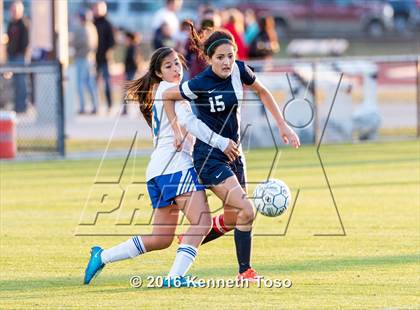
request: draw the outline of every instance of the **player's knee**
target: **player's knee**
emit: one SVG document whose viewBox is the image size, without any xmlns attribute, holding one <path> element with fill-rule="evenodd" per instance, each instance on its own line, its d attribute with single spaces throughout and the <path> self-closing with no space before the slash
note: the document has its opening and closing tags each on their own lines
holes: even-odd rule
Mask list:
<svg viewBox="0 0 420 310">
<path fill-rule="evenodd" d="M 203 214 L 200 221 L 200 233 L 203 235 L 207 235 L 210 230 L 211 230 L 212 226 L 212 219 L 210 215 L 211 214 L 205 213 L 207 214 Z"/>
<path fill-rule="evenodd" d="M 242 220 L 247 223 L 252 223 L 254 219 L 255 213 L 254 215 L 254 210 L 252 206 L 251 202 L 247 201 L 247 202 L 242 210 Z"/>
<path fill-rule="evenodd" d="M 225 226 L 230 228 L 235 226 L 237 221 L 237 216 L 238 216 L 237 212 L 233 212 L 227 213 L 225 211 L 224 216 L 224 222 Z"/>
<path fill-rule="evenodd" d="M 159 250 L 168 248 L 169 247 L 170 247 L 173 241 L 173 236 L 160 236 L 158 244 L 158 246 L 157 246 Z"/>
</svg>

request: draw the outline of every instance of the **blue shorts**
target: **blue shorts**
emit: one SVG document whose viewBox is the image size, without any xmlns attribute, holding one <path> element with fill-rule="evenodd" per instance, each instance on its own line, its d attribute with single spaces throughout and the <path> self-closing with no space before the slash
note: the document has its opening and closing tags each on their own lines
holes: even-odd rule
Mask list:
<svg viewBox="0 0 420 310">
<path fill-rule="evenodd" d="M 235 161 L 231 162 L 227 162 L 222 159 L 209 157 L 206 161 L 206 157 L 200 157 L 194 157 L 194 164 L 195 168 L 198 173 L 202 183 L 204 185 L 207 187 L 211 187 L 219 184 L 228 178 L 234 175 L 237 177 L 238 181 L 242 187 L 246 187 L 246 178 L 244 166 L 241 156 L 238 157 Z"/>
<path fill-rule="evenodd" d="M 157 176 L 147 182 L 147 186 L 153 209 L 154 208 L 162 208 L 171 205 L 175 203 L 175 198 L 178 196 L 188 192 L 199 191 L 206 189 L 200 183 L 196 172 L 194 168 L 190 168 L 190 169 L 182 171 L 177 172 L 173 174 L 169 174 Z"/>
</svg>

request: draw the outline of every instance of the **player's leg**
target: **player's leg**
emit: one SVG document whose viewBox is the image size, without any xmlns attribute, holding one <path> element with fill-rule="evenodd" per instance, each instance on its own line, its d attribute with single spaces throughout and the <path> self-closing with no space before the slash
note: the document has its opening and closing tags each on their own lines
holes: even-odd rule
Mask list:
<svg viewBox="0 0 420 310">
<path fill-rule="evenodd" d="M 213 216 L 211 220 L 211 226 L 210 230 L 203 240 L 201 244 L 205 244 L 221 237 L 235 228 L 238 210 L 234 207 L 226 204 L 223 207 L 224 213 Z M 178 238 L 179 243 L 182 243 L 185 234 L 180 234 Z"/>
<path fill-rule="evenodd" d="M 212 228 L 208 235 L 204 239 L 202 244 L 209 242 L 218 238 L 222 236 L 233 229 L 236 225 L 238 213 L 240 209 L 236 207 L 225 202 L 224 205 L 224 210 L 223 214 L 220 214 L 213 217 L 212 222 Z M 219 169 L 218 175 L 223 176 L 223 180 L 225 180 L 232 175 L 235 175 L 245 194 L 247 190 L 245 168 L 245 163 L 244 158 L 240 157 L 233 162 L 232 162 L 222 170 Z M 211 175 L 208 181 L 216 180 Z M 207 173 L 209 173 L 209 169 L 206 169 Z"/>
<path fill-rule="evenodd" d="M 151 251 L 163 249 L 169 247 L 173 240 L 178 220 L 179 210 L 176 205 L 155 209 L 152 234 L 141 236 L 135 236 L 115 246 L 108 249 L 103 249 L 97 246 L 92 248 L 90 260 L 85 271 L 84 283 L 89 284 L 93 277 L 97 276 L 106 264 L 131 258 L 144 254 Z"/>
<path fill-rule="evenodd" d="M 201 181 L 204 185 L 211 189 L 214 185 L 219 183 L 231 176 L 235 174 L 234 173 L 228 163 L 217 158 L 208 158 L 208 155 L 203 156 L 203 154 L 199 152 L 194 152 L 194 164 L 196 171 L 200 174 Z M 231 230 L 233 225 L 230 227 L 226 225 L 223 213 L 212 217 L 212 228 L 202 241 L 202 244 L 209 242 L 223 235 L 227 232 Z M 236 223 L 236 211 L 234 215 L 226 214 L 228 220 L 233 221 L 234 225 Z M 181 243 L 184 236 L 180 235 L 178 239 Z"/>
<path fill-rule="evenodd" d="M 228 207 L 232 206 L 237 211 L 237 215 L 234 235 L 235 239 L 236 250 L 239 267 L 239 278 L 243 279 L 254 280 L 256 276 L 255 272 L 251 267 L 250 263 L 252 243 L 252 237 L 251 232 L 254 216 L 254 212 L 252 204 L 250 200 L 246 198 L 246 193 L 239 182 L 236 176 L 231 176 L 221 183 L 213 187 L 212 190 Z"/>
<path fill-rule="evenodd" d="M 224 212 L 215 216 L 213 216 L 212 221 L 212 226 L 210 231 L 203 240 L 201 244 L 205 244 L 218 238 L 225 235 L 228 232 L 234 229 L 236 224 L 238 209 L 232 206 L 225 204 L 223 208 Z"/>
<path fill-rule="evenodd" d="M 191 244 L 196 247 L 200 245 L 204 237 L 209 232 L 211 225 L 211 220 L 210 211 L 204 189 L 200 191 L 197 191 L 186 193 L 176 198 L 176 202 L 180 210 L 184 213 L 190 224 L 190 226 L 184 235 L 183 243 Z"/>
<path fill-rule="evenodd" d="M 132 257 L 146 253 L 148 251 L 159 250 L 169 247 L 172 242 L 178 219 L 179 212 L 179 208 L 175 203 L 174 198 L 175 194 L 170 194 L 175 191 L 166 178 L 162 176 L 158 176 L 147 183 L 148 192 L 154 209 L 153 224 L 153 230 L 151 235 L 141 236 L 136 236 L 126 241 L 128 246 L 130 247 L 130 253 L 126 252 L 125 254 L 125 258 Z M 103 254 L 105 263 L 114 261 L 113 256 L 107 257 L 108 251 L 105 250 Z M 132 256 L 126 256 L 130 254 Z"/>
<path fill-rule="evenodd" d="M 185 233 L 181 243 L 177 250 L 177 254 L 172 267 L 168 275 L 169 277 L 184 276 L 193 263 L 197 255 L 198 248 L 202 241 L 209 231 L 211 226 L 211 220 L 209 207 L 206 199 L 205 192 L 203 190 L 186 193 L 175 198 L 176 203 L 183 212 L 190 223 L 190 227 Z"/>
<path fill-rule="evenodd" d="M 129 239 L 125 242 L 112 248 L 103 251 L 101 255 L 104 263 L 113 262 L 138 256 L 147 252 L 164 249 L 170 246 L 173 240 L 177 224 L 179 211 L 176 205 L 156 209 L 154 210 L 153 229 L 151 235 L 135 236 Z"/>
<path fill-rule="evenodd" d="M 134 257 L 145 253 L 151 251 L 168 247 L 172 242 L 178 219 L 179 210 L 172 199 L 165 199 L 163 190 L 167 180 L 160 176 L 152 179 L 148 181 L 147 186 L 148 192 L 154 209 L 153 228 L 152 235 L 146 236 L 136 236 L 112 248 L 104 250 L 99 247 L 92 247 L 91 256 L 85 271 L 85 278 L 84 283 L 88 284 L 94 276 L 98 274 L 105 264 Z"/>
</svg>

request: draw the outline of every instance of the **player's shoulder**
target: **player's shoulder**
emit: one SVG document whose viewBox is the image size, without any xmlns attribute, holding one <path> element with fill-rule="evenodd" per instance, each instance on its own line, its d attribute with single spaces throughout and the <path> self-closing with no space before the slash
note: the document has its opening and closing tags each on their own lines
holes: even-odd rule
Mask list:
<svg viewBox="0 0 420 310">
<path fill-rule="evenodd" d="M 239 69 L 242 71 L 251 70 L 249 71 L 254 72 L 254 68 L 253 68 L 247 64 L 243 61 L 239 60 L 235 60 L 235 62 Z"/>
<path fill-rule="evenodd" d="M 169 88 L 176 86 L 178 86 L 178 84 L 172 82 L 168 82 L 163 80 L 163 81 L 160 82 L 158 88 L 159 90 L 163 91 Z"/>
<path fill-rule="evenodd" d="M 212 75 L 211 69 L 212 68 L 208 67 L 207 68 L 188 81 L 189 86 L 192 86 L 192 89 L 204 91 L 211 87 L 212 83 L 213 76 Z"/>
<path fill-rule="evenodd" d="M 165 81 L 161 81 L 158 86 L 157 91 L 156 89 L 156 94 L 157 94 L 161 95 L 164 91 L 172 87 L 177 86 L 178 86 L 178 84 L 170 82 Z"/>
<path fill-rule="evenodd" d="M 255 81 L 256 77 L 254 68 L 251 67 L 244 62 L 239 60 L 237 60 L 235 61 L 236 67 L 239 72 L 238 72 L 243 83 L 247 85 L 251 85 Z"/>
<path fill-rule="evenodd" d="M 162 99 L 163 92 L 168 89 L 174 86 L 178 86 L 177 85 L 176 83 L 172 83 L 165 81 L 161 81 L 155 89 L 154 95 L 155 101 L 155 103 L 159 101 Z M 157 98 L 157 101 L 156 100 Z"/>
<path fill-rule="evenodd" d="M 212 77 L 212 71 L 210 66 L 207 66 L 204 70 L 195 76 L 192 80 L 206 80 Z"/>
<path fill-rule="evenodd" d="M 243 67 L 245 66 L 245 62 L 240 60 L 235 60 L 235 62 L 238 66 Z"/>
</svg>

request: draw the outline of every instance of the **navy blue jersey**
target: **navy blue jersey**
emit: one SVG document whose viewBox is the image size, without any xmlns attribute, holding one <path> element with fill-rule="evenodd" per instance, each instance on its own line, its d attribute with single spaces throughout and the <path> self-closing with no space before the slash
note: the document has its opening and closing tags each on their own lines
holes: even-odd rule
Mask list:
<svg viewBox="0 0 420 310">
<path fill-rule="evenodd" d="M 210 66 L 194 78 L 180 85 L 180 92 L 183 97 L 194 104 L 197 117 L 207 125 L 210 129 L 224 137 L 229 138 L 238 143 L 240 139 L 240 109 L 243 97 L 243 85 L 250 85 L 254 83 L 256 77 L 253 71 L 242 61 L 235 61 L 234 68 L 232 73 L 227 79 L 222 79 L 213 72 Z M 198 153 L 207 154 L 212 153 L 212 156 L 227 158 L 220 150 L 216 149 L 197 139 L 194 150 L 194 154 Z"/>
</svg>

